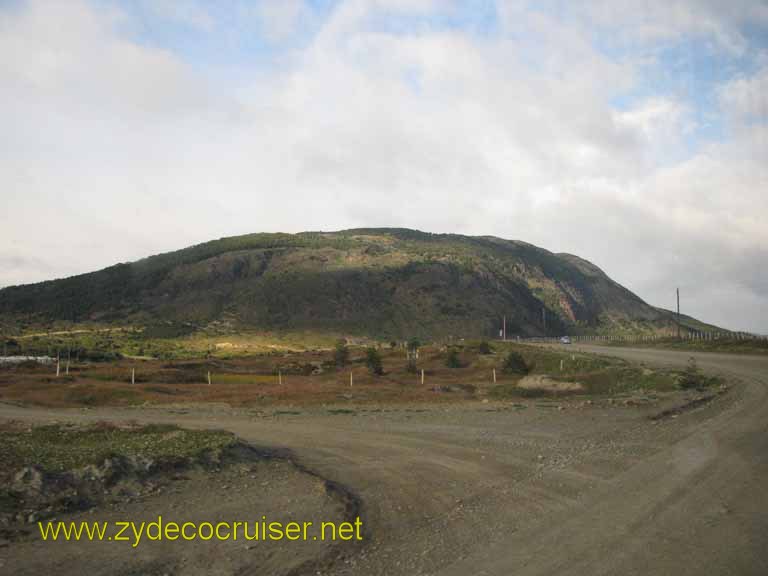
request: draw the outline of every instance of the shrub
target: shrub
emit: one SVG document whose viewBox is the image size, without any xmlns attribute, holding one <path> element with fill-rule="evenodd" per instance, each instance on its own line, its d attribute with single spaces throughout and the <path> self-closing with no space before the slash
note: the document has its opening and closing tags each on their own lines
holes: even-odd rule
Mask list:
<svg viewBox="0 0 768 576">
<path fill-rule="evenodd" d="M 502 368 L 502 372 L 509 374 L 519 374 L 524 375 L 528 373 L 530 369 L 522 355 L 520 353 L 513 350 L 508 353 L 504 361 Z"/>
<path fill-rule="evenodd" d="M 483 340 L 478 346 L 478 351 L 479 353 L 484 355 L 488 355 L 493 353 L 493 349 L 491 346 L 487 341 Z"/>
<path fill-rule="evenodd" d="M 349 358 L 349 349 L 346 340 L 342 339 L 336 342 L 334 353 L 334 361 L 337 366 L 341 367 L 345 366 L 348 362 Z"/>
<path fill-rule="evenodd" d="M 707 383 L 707 379 L 700 372 L 696 362 L 695 358 L 691 357 L 685 370 L 681 375 L 679 379 L 679 384 L 682 389 L 699 389 L 705 387 Z"/>
<path fill-rule="evenodd" d="M 375 375 L 382 375 L 383 373 L 382 359 L 379 353 L 376 349 L 371 347 L 366 350 L 366 364 L 370 372 Z"/>
<path fill-rule="evenodd" d="M 454 347 L 448 349 L 447 355 L 445 361 L 446 366 L 450 368 L 460 368 L 462 365 L 458 349 Z"/>
</svg>

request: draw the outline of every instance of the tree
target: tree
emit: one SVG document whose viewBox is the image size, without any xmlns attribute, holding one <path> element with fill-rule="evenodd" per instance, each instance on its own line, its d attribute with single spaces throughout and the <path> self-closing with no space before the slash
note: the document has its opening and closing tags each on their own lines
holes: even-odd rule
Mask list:
<svg viewBox="0 0 768 576">
<path fill-rule="evenodd" d="M 375 348 L 371 347 L 366 350 L 366 364 L 370 372 L 375 375 L 382 375 L 383 373 L 382 359 L 378 351 Z"/>
<path fill-rule="evenodd" d="M 416 337 L 414 337 L 409 340 L 408 345 L 408 350 L 414 352 L 418 350 L 421 346 L 421 341 Z"/>
<path fill-rule="evenodd" d="M 348 363 L 349 357 L 349 349 L 346 340 L 341 339 L 336 342 L 334 353 L 334 360 L 335 364 L 339 367 L 343 367 Z"/>
<path fill-rule="evenodd" d="M 458 348 L 452 347 L 448 349 L 446 358 L 445 363 L 447 367 L 452 368 L 460 368 L 462 365 Z"/>
<path fill-rule="evenodd" d="M 508 354 L 504 361 L 502 369 L 503 372 L 509 374 L 517 374 L 524 375 L 528 373 L 530 369 L 522 355 L 519 352 L 512 350 Z"/>
</svg>

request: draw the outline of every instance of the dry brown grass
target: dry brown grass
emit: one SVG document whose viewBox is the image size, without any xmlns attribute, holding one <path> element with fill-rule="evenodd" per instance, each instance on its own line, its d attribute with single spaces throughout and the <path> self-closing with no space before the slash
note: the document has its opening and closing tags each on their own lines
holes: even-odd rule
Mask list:
<svg viewBox="0 0 768 576">
<path fill-rule="evenodd" d="M 363 362 L 364 349 L 353 349 L 351 364 L 342 368 L 328 367 L 331 352 L 312 352 L 246 357 L 229 360 L 165 361 L 137 361 L 123 360 L 114 363 L 71 366 L 70 375 L 57 378 L 53 367 L 0 372 L 0 399 L 54 407 L 71 406 L 209 403 L 224 403 L 235 406 L 328 404 L 351 401 L 357 403 L 380 402 L 419 402 L 459 400 L 483 394 L 485 388 L 492 385 L 492 367 L 502 361 L 499 356 L 483 356 L 467 352 L 461 355 L 466 367 L 455 369 L 447 368 L 444 363 L 444 353 L 436 348 L 422 349 L 417 373 L 407 372 L 405 353 L 401 350 L 381 349 L 385 373 L 382 377 L 370 374 Z M 131 369 L 136 369 L 136 384 L 131 384 Z M 212 386 L 207 384 L 207 371 L 212 373 Z M 420 371 L 425 369 L 425 381 L 422 386 Z M 309 373 L 324 365 L 322 373 Z M 353 374 L 353 387 L 349 382 L 350 370 Z M 505 381 L 503 375 L 498 371 L 499 382 Z"/>
</svg>

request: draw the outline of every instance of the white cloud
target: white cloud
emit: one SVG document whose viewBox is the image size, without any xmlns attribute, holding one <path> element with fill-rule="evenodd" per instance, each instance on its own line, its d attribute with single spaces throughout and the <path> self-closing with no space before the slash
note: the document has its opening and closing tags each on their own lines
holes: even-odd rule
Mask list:
<svg viewBox="0 0 768 576">
<path fill-rule="evenodd" d="M 748 47 L 748 42 L 741 29 L 745 23 L 759 26 L 768 24 L 768 6 L 764 2 L 752 0 L 732 0 L 725 2 L 718 0 L 691 0 L 672 2 L 665 0 L 646 0 L 639 2 L 632 0 L 593 0 L 579 5 L 574 9 L 589 21 L 609 28 L 620 26 L 626 40 L 638 41 L 647 43 L 674 42 L 689 34 L 711 40 L 716 46 L 736 55 L 744 54 Z"/>
<path fill-rule="evenodd" d="M 303 0 L 262 0 L 255 5 L 255 7 L 261 26 L 262 33 L 271 41 L 280 41 L 285 39 L 295 32 L 296 27 L 306 8 Z"/>
<path fill-rule="evenodd" d="M 683 153 L 691 124 L 690 104 L 667 94 L 650 97 L 620 112 L 610 102 L 640 81 L 636 61 L 612 58 L 594 47 L 590 26 L 504 3 L 500 36 L 486 39 L 457 30 L 421 29 L 394 35 L 370 25 L 385 11 L 424 12 L 455 8 L 455 4 L 404 0 L 395 4 L 351 0 L 338 5 L 311 43 L 276 70 L 242 75 L 236 85 L 217 85 L 170 52 L 128 41 L 117 29 L 127 16 L 73 0 L 65 2 L 35 1 L 19 11 L 0 12 L 0 121 L 7 135 L 0 143 L 0 195 L 14 209 L 0 214 L 0 245 L 13 247 L 0 254 L 0 285 L 83 271 L 222 236 L 257 231 L 324 229 L 384 225 L 517 238 L 589 258 L 653 303 L 664 304 L 676 285 L 684 286 L 690 313 L 737 327 L 765 330 L 768 320 L 766 282 L 753 263 L 768 254 L 768 239 L 761 220 L 766 214 L 766 127 L 752 122 L 690 157 Z M 763 107 L 760 75 L 722 87 L 719 101 L 739 119 Z M 285 13 L 264 14 L 276 38 L 292 33 L 303 9 L 280 4 Z M 739 309 L 733 300 L 751 303 Z"/>
<path fill-rule="evenodd" d="M 215 21 L 213 17 L 198 0 L 142 0 L 141 3 L 147 8 L 150 13 L 163 19 L 179 23 L 208 32 L 214 27 Z"/>
<path fill-rule="evenodd" d="M 686 112 L 686 107 L 682 104 L 673 100 L 655 97 L 648 100 L 636 107 L 628 110 L 614 113 L 615 121 L 632 129 L 639 131 L 646 139 L 650 140 L 657 136 L 659 132 L 669 129 L 677 131 L 682 119 Z"/>
<path fill-rule="evenodd" d="M 734 122 L 759 122 L 764 123 L 768 122 L 768 65 L 751 76 L 742 76 L 727 83 L 718 90 L 718 96 L 725 113 Z"/>
<path fill-rule="evenodd" d="M 204 85 L 193 78 L 186 66 L 169 52 L 140 46 L 119 37 L 114 30 L 123 18 L 121 14 L 108 11 L 95 12 L 86 2 L 66 0 L 61 2 L 33 2 L 19 14 L 0 12 L 0 66 L 5 98 L 10 105 L 37 106 L 40 113 L 54 119 L 60 114 L 67 115 L 81 113 L 91 118 L 104 114 L 164 115 L 176 112 L 194 103 L 200 105 Z"/>
</svg>

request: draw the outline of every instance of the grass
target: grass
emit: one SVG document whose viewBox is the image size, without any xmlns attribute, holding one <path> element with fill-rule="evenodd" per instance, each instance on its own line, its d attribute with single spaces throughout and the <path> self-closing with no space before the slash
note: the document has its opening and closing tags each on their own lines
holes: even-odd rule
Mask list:
<svg viewBox="0 0 768 576">
<path fill-rule="evenodd" d="M 156 425 L 127 428 L 104 424 L 98 424 L 89 427 L 56 425 L 40 426 L 23 430 L 11 428 L 0 429 L 0 460 L 3 464 L 3 472 L 7 473 L 29 465 L 35 465 L 49 472 L 59 472 L 80 468 L 89 464 L 97 464 L 113 456 L 139 456 L 154 459 L 193 457 L 209 450 L 221 449 L 234 443 L 235 438 L 231 433 L 219 431 L 198 431 L 181 429 L 174 426 Z"/>
<path fill-rule="evenodd" d="M 327 413 L 333 415 L 343 415 L 356 414 L 356 411 L 351 409 L 343 408 L 329 408 L 331 409 L 327 409 Z"/>
<path fill-rule="evenodd" d="M 583 385 L 587 394 L 594 395 L 619 395 L 639 391 L 651 390 L 658 391 L 671 391 L 677 388 L 677 371 L 653 371 L 627 364 L 610 366 L 602 370 L 577 375 L 574 379 Z"/>
<path fill-rule="evenodd" d="M 60 329 L 49 330 L 33 329 L 26 334 L 14 338 L 16 345 L 10 350 L 12 354 L 56 357 L 58 353 L 63 360 L 69 358 L 79 361 L 113 361 L 120 358 L 178 360 L 205 359 L 228 359 L 261 354 L 280 354 L 286 352 L 299 352 L 316 349 L 329 349 L 344 335 L 323 332 L 305 331 L 285 331 L 281 332 L 255 331 L 221 332 L 214 328 L 191 330 L 161 329 L 155 326 L 141 327 L 128 327 L 88 326 L 72 330 Z M 361 339 L 364 344 L 370 339 Z"/>
<path fill-rule="evenodd" d="M 639 391 L 671 391 L 677 389 L 680 372 L 671 370 L 650 370 L 617 358 L 577 353 L 567 353 L 546 348 L 522 345 L 512 345 L 512 349 L 518 350 L 524 358 L 530 369 L 531 374 L 545 375 L 555 381 L 579 383 L 584 389 L 576 391 L 559 391 L 539 389 L 527 389 L 518 387 L 520 376 L 492 387 L 488 392 L 489 396 L 496 399 L 549 397 L 559 397 L 575 395 L 606 396 L 627 394 Z"/>
<path fill-rule="evenodd" d="M 573 394 L 605 395 L 631 393 L 642 389 L 663 391 L 675 388 L 675 374 L 663 371 L 649 371 L 616 358 L 510 342 L 492 342 L 490 355 L 482 353 L 476 341 L 453 344 L 459 368 L 446 367 L 447 347 L 432 345 L 421 346 L 415 372 L 409 368 L 405 350 L 384 345 L 378 349 L 382 359 L 383 375 L 374 375 L 365 367 L 366 345 L 351 345 L 348 365 L 338 369 L 333 365 L 333 348 L 258 354 L 228 358 L 175 359 L 143 361 L 124 359 L 107 363 L 73 363 L 68 376 L 55 377 L 55 366 L 19 366 L 0 368 L 0 399 L 49 406 L 78 406 L 216 403 L 247 407 L 276 406 L 334 405 L 342 399 L 345 404 L 408 403 L 465 401 L 484 397 L 507 398 Z M 553 392 L 520 389 L 516 386 L 522 375 L 504 373 L 503 365 L 510 352 L 519 353 L 531 375 L 545 376 L 550 380 L 581 383 L 583 391 Z M 131 375 L 135 370 L 135 384 L 131 384 Z M 211 374 L 211 386 L 207 382 L 207 372 Z M 355 383 L 350 387 L 350 372 Z"/>
<path fill-rule="evenodd" d="M 89 506 L 100 500 L 108 492 L 81 483 L 83 469 L 90 465 L 107 469 L 105 460 L 115 458 L 142 458 L 142 466 L 152 463 L 159 466 L 146 469 L 150 472 L 160 470 L 166 465 L 177 466 L 235 444 L 236 438 L 230 433 L 219 431 L 199 431 L 185 430 L 168 425 L 128 426 L 118 427 L 109 423 L 98 423 L 87 426 L 65 425 L 50 425 L 27 428 L 18 423 L 11 422 L 0 425 L 0 527 L 31 514 L 42 518 Z M 31 466 L 40 470 L 45 480 L 30 492 L 16 485 L 14 478 L 19 471 Z M 6 536 L 15 534 L 12 528 L 1 535 Z M 113 473 L 120 470 L 112 468 Z"/>
<path fill-rule="evenodd" d="M 137 404 L 141 402 L 141 396 L 137 390 L 109 388 L 87 384 L 79 384 L 68 389 L 65 394 L 66 402 L 72 404 L 86 406 Z"/>
<path fill-rule="evenodd" d="M 739 354 L 768 354 L 768 340 L 751 339 L 747 340 L 728 338 L 722 338 L 714 340 L 679 340 L 675 338 L 667 338 L 662 340 L 643 342 L 609 342 L 604 344 L 610 347 L 633 347 L 656 348 L 703 352 L 713 352 Z"/>
<path fill-rule="evenodd" d="M 215 379 L 216 384 L 231 385 L 269 385 L 278 382 L 278 376 L 271 374 L 264 375 L 262 374 L 216 374 Z M 289 375 L 285 375 L 286 379 Z"/>
</svg>

